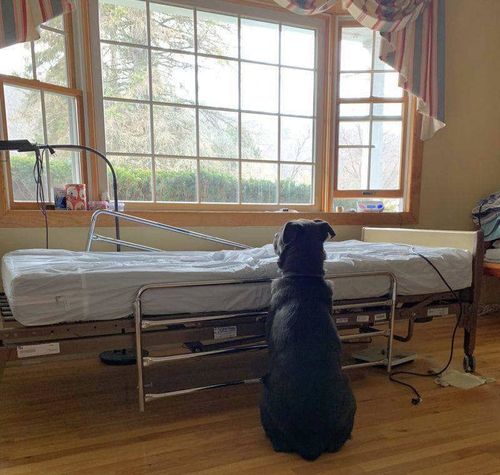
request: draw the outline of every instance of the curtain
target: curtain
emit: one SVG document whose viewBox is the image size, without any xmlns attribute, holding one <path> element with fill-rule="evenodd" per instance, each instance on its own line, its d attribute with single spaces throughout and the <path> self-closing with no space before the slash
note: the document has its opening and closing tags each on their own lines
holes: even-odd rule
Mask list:
<svg viewBox="0 0 500 475">
<path fill-rule="evenodd" d="M 344 9 L 363 26 L 380 32 L 382 37 L 380 59 L 399 71 L 399 85 L 411 94 L 417 97 L 417 109 L 423 116 L 421 135 L 421 140 L 427 140 L 445 125 L 445 9 L 444 0 L 342 0 Z M 333 5 L 334 1 L 316 0 L 275 0 L 275 2 L 296 13 L 312 15 L 323 12 Z"/>
<path fill-rule="evenodd" d="M 39 25 L 61 14 L 71 11 L 73 7 L 70 0 L 0 0 L 0 48 L 15 44 L 38 39 L 40 37 L 38 29 Z"/>
<path fill-rule="evenodd" d="M 321 13 L 325 11 L 331 7 L 338 0 L 273 0 L 278 4 L 283 7 L 295 13 L 305 15 L 312 15 Z"/>
<path fill-rule="evenodd" d="M 445 11 L 444 0 L 343 0 L 343 7 L 362 25 L 381 32 L 382 37 L 380 59 L 391 66 L 400 73 L 399 85 L 411 94 L 417 97 L 417 109 L 423 116 L 421 135 L 422 140 L 428 140 L 439 130 L 445 126 L 445 92 L 444 88 L 445 76 Z"/>
</svg>

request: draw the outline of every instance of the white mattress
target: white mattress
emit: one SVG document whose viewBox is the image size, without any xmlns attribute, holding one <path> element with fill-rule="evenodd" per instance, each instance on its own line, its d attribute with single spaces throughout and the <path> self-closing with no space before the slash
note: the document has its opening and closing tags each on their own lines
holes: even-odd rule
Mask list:
<svg viewBox="0 0 500 475">
<path fill-rule="evenodd" d="M 2 260 L 2 273 L 3 285 L 15 319 L 24 325 L 42 325 L 64 322 L 118 319 L 132 314 L 134 298 L 138 289 L 148 283 L 234 279 L 274 278 L 278 276 L 277 260 L 271 244 L 263 247 L 246 250 L 207 252 L 192 251 L 152 253 L 142 252 L 117 252 L 92 253 L 57 250 L 20 250 L 6 254 Z M 396 274 L 399 295 L 415 295 L 448 290 L 428 263 L 411 251 L 410 246 L 354 241 L 325 243 L 327 258 L 325 268 L 327 273 L 338 274 L 387 270 Z M 198 288 L 184 288 L 155 290 L 145 295 L 144 310 L 149 315 L 241 310 L 266 308 L 270 300 L 270 285 L 266 283 Z M 429 248 L 415 247 L 417 251 L 430 258 L 455 290 L 470 287 L 472 276 L 472 255 L 466 251 L 448 248 Z M 387 277 L 344 279 L 334 282 L 334 300 L 383 296 L 388 291 L 389 283 Z"/>
</svg>

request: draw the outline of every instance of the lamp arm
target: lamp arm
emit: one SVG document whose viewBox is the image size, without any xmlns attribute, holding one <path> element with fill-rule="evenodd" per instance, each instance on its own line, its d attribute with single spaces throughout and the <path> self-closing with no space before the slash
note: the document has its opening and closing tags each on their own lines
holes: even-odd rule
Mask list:
<svg viewBox="0 0 500 475">
<path fill-rule="evenodd" d="M 38 148 L 43 150 L 47 149 L 52 152 L 58 149 L 65 150 L 82 150 L 90 152 L 96 155 L 105 162 L 111 173 L 112 177 L 112 181 L 114 205 L 114 210 L 119 212 L 118 205 L 118 190 L 116 173 L 112 164 L 106 156 L 94 148 L 83 145 L 63 144 L 59 145 L 43 144 L 38 144 Z M 115 230 L 116 238 L 120 240 L 120 226 L 118 218 L 115 218 Z M 117 251 L 121 251 L 121 246 L 117 244 Z"/>
</svg>

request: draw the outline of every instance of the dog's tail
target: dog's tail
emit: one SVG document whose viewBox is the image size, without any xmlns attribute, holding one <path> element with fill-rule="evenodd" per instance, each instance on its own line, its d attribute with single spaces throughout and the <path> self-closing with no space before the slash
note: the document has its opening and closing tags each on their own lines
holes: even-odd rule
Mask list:
<svg viewBox="0 0 500 475">
<path fill-rule="evenodd" d="M 296 446 L 296 450 L 299 455 L 306 460 L 311 461 L 316 460 L 324 451 L 325 453 L 325 448 L 322 443 L 320 443 L 312 438 L 301 438 L 297 442 Z"/>
</svg>

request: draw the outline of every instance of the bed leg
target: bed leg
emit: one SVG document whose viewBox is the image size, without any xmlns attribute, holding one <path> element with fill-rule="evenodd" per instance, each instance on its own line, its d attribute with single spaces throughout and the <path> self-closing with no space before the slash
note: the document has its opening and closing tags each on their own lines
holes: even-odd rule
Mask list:
<svg viewBox="0 0 500 475">
<path fill-rule="evenodd" d="M 475 372 L 476 368 L 476 360 L 474 355 L 476 335 L 476 323 L 474 318 L 473 325 L 469 328 L 464 328 L 464 351 L 463 368 L 467 373 L 471 373 Z"/>
<path fill-rule="evenodd" d="M 0 358 L 0 384 L 1 384 L 3 379 L 5 367 L 6 367 L 6 361 Z"/>
</svg>

